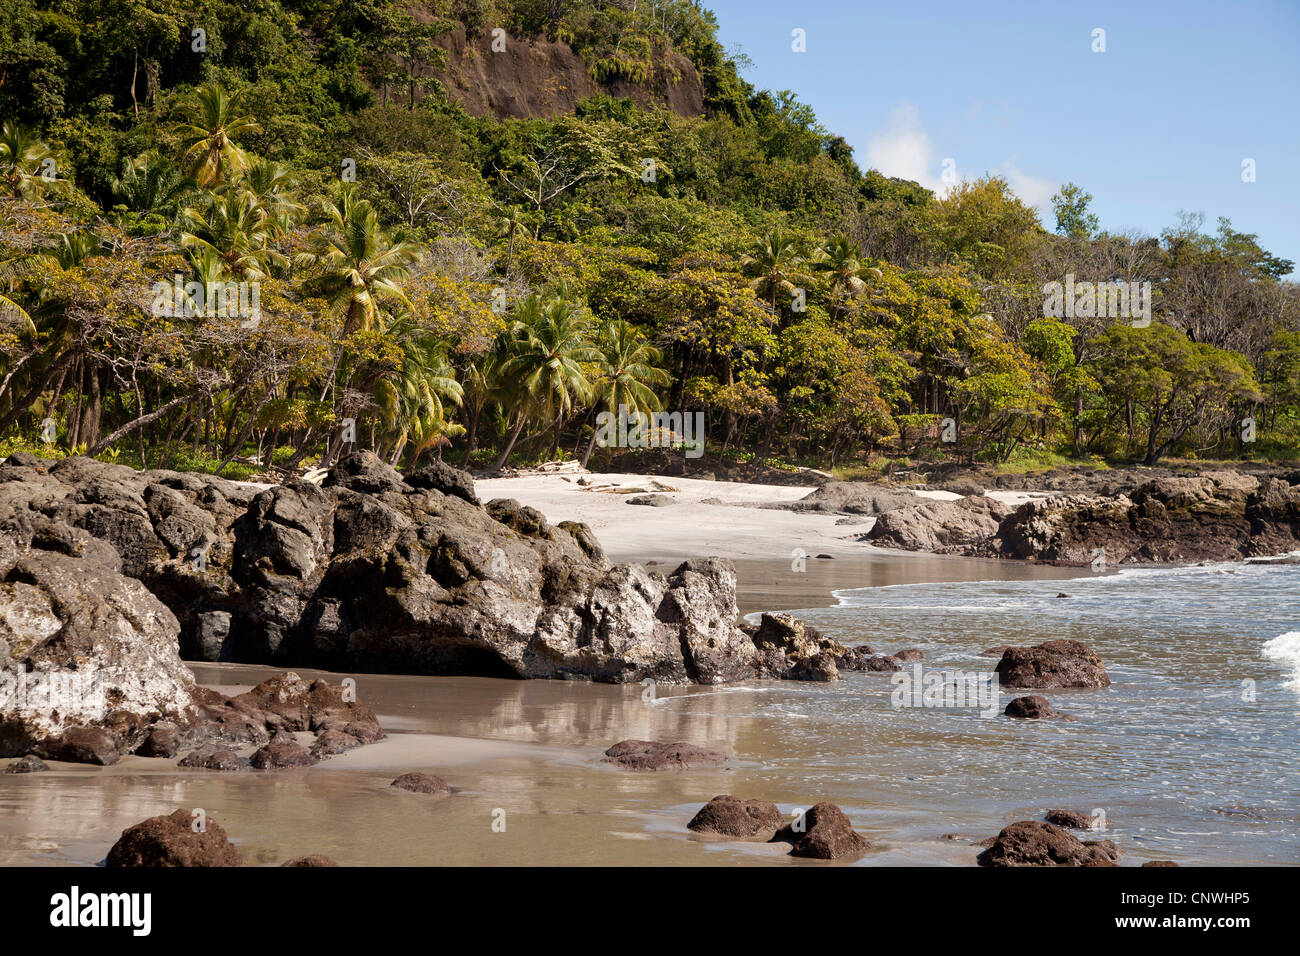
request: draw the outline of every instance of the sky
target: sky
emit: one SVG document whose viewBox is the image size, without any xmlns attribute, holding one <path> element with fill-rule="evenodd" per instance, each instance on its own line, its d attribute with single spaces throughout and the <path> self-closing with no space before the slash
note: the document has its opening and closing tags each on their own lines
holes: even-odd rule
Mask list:
<svg viewBox="0 0 1300 956">
<path fill-rule="evenodd" d="M 1273 254 L 1300 262 L 1300 0 L 1146 0 L 1066 2 L 1059 0 L 935 0 L 891 2 L 839 0 L 703 0 L 718 17 L 720 42 L 730 50 L 736 45 L 754 61 L 743 77 L 761 89 L 791 91 L 814 108 L 823 127 L 849 141 L 859 165 L 945 191 L 945 160 L 958 179 L 1003 174 L 1022 199 L 1038 208 L 1045 227 L 1056 227 L 1049 199 L 1064 182 L 1075 182 L 1094 197 L 1092 208 L 1106 231 L 1157 235 L 1184 211 L 1205 214 L 1205 231 L 1215 231 L 1221 215 L 1239 232 L 1258 234 L 1261 245 Z M 795 29 L 804 31 L 806 52 L 793 52 Z M 1243 182 L 1245 160 L 1253 160 L 1254 182 Z"/>
</svg>

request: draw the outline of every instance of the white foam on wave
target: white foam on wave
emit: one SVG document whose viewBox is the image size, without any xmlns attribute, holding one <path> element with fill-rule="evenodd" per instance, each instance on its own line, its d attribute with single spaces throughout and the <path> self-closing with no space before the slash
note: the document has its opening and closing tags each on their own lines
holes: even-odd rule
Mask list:
<svg viewBox="0 0 1300 956">
<path fill-rule="evenodd" d="M 1263 657 L 1277 661 L 1290 670 L 1290 677 L 1283 683 L 1286 688 L 1300 692 L 1300 631 L 1290 631 L 1282 634 L 1266 642 L 1261 651 Z"/>
</svg>

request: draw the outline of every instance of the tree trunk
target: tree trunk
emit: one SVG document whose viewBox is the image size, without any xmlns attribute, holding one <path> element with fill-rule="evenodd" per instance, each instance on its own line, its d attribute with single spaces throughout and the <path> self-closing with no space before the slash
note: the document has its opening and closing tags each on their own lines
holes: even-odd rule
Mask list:
<svg viewBox="0 0 1300 956">
<path fill-rule="evenodd" d="M 498 472 L 505 466 L 513 449 L 525 422 L 525 417 L 521 409 L 517 412 L 516 421 L 506 446 L 500 457 L 495 464 L 493 470 Z"/>
</svg>

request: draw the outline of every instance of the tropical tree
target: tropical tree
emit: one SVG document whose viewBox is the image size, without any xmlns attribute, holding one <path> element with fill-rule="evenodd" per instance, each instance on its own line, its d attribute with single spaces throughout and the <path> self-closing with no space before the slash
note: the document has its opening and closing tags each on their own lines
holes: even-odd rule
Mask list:
<svg viewBox="0 0 1300 956">
<path fill-rule="evenodd" d="M 0 181 L 7 196 L 14 198 L 33 198 L 40 193 L 42 184 L 45 180 L 43 164 L 51 155 L 49 149 L 30 129 L 13 122 L 5 122 L 0 128 Z"/>
<path fill-rule="evenodd" d="M 221 84 L 211 83 L 198 88 L 193 99 L 184 109 L 184 120 L 180 127 L 181 165 L 200 188 L 212 188 L 222 185 L 249 167 L 249 157 L 236 143 L 238 137 L 262 132 L 262 127 L 246 111 L 242 92 L 228 92 Z"/>
<path fill-rule="evenodd" d="M 772 309 L 776 311 L 778 297 L 791 297 L 798 287 L 807 283 L 810 278 L 805 270 L 806 260 L 798 238 L 783 230 L 776 229 L 763 234 L 749 254 L 743 257 L 742 265 L 748 273 L 754 275 L 750 285 L 757 292 L 767 296 Z"/>
<path fill-rule="evenodd" d="M 648 343 L 638 329 L 625 321 L 616 320 L 603 329 L 596 342 L 598 376 L 594 382 L 592 396 L 597 406 L 617 415 L 623 407 L 630 413 L 640 412 L 649 413 L 659 411 L 662 406 L 654 389 L 666 387 L 671 381 L 670 375 L 659 366 L 663 357 L 661 351 Z M 594 448 L 597 435 L 595 430 L 581 460 L 581 465 L 585 468 Z"/>
<path fill-rule="evenodd" d="M 501 456 L 494 467 L 499 470 L 509 459 L 525 422 L 532 412 L 541 422 L 543 427 L 555 426 L 550 455 L 556 454 L 563 421 L 575 406 L 590 400 L 591 388 L 583 363 L 598 361 L 599 353 L 590 343 L 592 321 L 584 303 L 533 293 L 520 302 L 509 340 L 509 355 L 501 365 L 500 376 L 518 383 L 514 409 L 515 423 Z"/>
</svg>

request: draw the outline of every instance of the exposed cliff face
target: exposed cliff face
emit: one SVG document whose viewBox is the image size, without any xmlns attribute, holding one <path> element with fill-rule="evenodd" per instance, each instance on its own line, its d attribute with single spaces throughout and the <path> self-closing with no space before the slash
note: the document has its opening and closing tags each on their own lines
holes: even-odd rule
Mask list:
<svg viewBox="0 0 1300 956">
<path fill-rule="evenodd" d="M 580 56 L 564 42 L 506 36 L 504 50 L 494 52 L 491 31 L 468 37 L 464 26 L 458 26 L 437 41 L 447 53 L 447 67 L 433 74 L 446 85 L 449 96 L 473 116 L 493 114 L 499 117 L 553 117 L 571 112 L 581 101 L 602 92 L 618 98 L 630 98 L 640 106 L 663 105 L 681 115 L 695 116 L 704 113 L 704 89 L 695 65 L 681 53 L 669 52 L 656 57 L 654 77 L 643 85 L 620 79 L 604 85 L 594 80 Z"/>
</svg>

